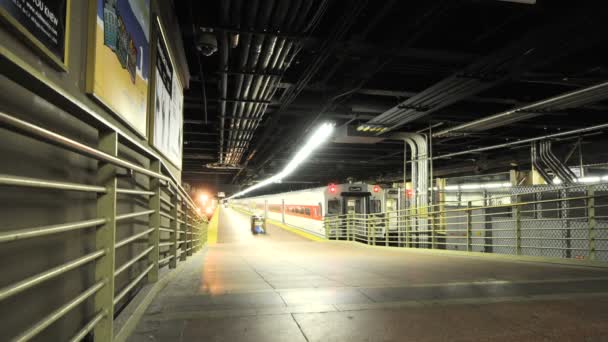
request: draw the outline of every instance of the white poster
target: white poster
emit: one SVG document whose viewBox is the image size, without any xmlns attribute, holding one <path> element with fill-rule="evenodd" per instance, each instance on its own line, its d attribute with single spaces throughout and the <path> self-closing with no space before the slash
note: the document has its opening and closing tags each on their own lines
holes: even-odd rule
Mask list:
<svg viewBox="0 0 608 342">
<path fill-rule="evenodd" d="M 153 144 L 171 163 L 181 169 L 182 162 L 183 124 L 183 89 L 175 72 L 166 48 L 159 34 L 157 45 L 157 53 L 155 73 L 156 80 L 155 89 L 154 121 Z"/>
</svg>

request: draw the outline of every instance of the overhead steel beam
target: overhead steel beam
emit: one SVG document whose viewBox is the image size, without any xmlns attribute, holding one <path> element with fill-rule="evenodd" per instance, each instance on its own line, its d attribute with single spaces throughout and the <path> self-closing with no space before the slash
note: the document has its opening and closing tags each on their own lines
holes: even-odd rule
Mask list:
<svg viewBox="0 0 608 342">
<path fill-rule="evenodd" d="M 433 137 L 442 137 L 451 134 L 460 134 L 468 132 L 477 132 L 490 129 L 539 116 L 543 115 L 543 111 L 547 111 L 562 110 L 577 107 L 589 103 L 601 101 L 608 98 L 608 82 L 604 82 L 596 85 L 563 94 L 546 99 L 524 106 L 515 108 L 510 110 L 477 120 L 440 131 L 434 134 Z"/>
</svg>

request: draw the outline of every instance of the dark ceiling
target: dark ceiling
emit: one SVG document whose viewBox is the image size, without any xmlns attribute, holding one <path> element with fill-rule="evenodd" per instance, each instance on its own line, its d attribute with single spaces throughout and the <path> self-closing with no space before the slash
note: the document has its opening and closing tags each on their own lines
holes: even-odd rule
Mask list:
<svg viewBox="0 0 608 342">
<path fill-rule="evenodd" d="M 590 88 L 608 80 L 607 22 L 601 1 L 531 1 L 457 0 L 434 1 L 234 0 L 183 1 L 175 1 L 191 74 L 190 88 L 185 92 L 184 157 L 183 179 L 193 185 L 221 189 L 223 184 L 247 184 L 273 174 L 283 166 L 315 125 L 326 120 L 334 121 L 337 126 L 376 123 L 388 128 L 384 135 L 394 132 L 425 132 L 432 136 L 432 154 L 436 156 L 604 123 L 608 88 L 602 85 Z M 344 181 L 348 177 L 386 182 L 397 179 L 402 172 L 403 143 L 396 140 L 385 140 L 376 144 L 327 143 L 281 186 L 293 188 Z M 507 148 L 435 160 L 433 174 L 442 176 L 505 171 L 514 167 L 529 167 L 530 145 Z M 596 132 L 555 142 L 559 157 L 569 153 L 572 143 L 581 140 L 585 163 L 607 162 L 605 136 Z M 486 123 L 458 126 L 536 102 L 540 102 Z M 218 52 L 206 57 L 196 48 L 211 38 L 217 40 Z M 574 91 L 579 93 L 545 102 L 541 101 Z"/>
</svg>

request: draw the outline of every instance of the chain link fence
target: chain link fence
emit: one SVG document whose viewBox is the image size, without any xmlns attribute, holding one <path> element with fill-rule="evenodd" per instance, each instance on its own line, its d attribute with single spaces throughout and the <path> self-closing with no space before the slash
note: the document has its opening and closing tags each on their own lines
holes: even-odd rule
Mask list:
<svg viewBox="0 0 608 342">
<path fill-rule="evenodd" d="M 557 258 L 602 261 L 608 261 L 608 184 L 573 185 L 571 186 L 522 186 L 512 187 L 509 194 L 499 193 L 489 193 L 482 199 L 460 203 L 449 202 L 385 213 L 365 214 L 350 214 L 325 217 L 326 235 L 328 239 L 355 241 L 372 245 L 381 245 L 393 247 L 424 248 Z"/>
</svg>

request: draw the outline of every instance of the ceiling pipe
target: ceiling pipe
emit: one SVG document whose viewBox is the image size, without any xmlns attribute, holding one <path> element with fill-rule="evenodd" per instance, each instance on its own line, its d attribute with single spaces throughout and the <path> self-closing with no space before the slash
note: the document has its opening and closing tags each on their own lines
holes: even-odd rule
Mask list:
<svg viewBox="0 0 608 342">
<path fill-rule="evenodd" d="M 227 90 L 227 81 L 228 61 L 228 39 L 226 31 L 220 32 L 221 41 L 219 49 L 220 51 L 220 70 L 224 72 L 220 76 L 219 88 L 220 98 L 220 135 L 219 154 L 218 158 L 220 163 L 224 163 L 224 132 L 226 104 Z M 230 19 L 230 6 L 231 0 L 221 1 L 221 22 L 224 26 L 228 24 Z M 204 83 L 202 85 L 204 88 Z"/>
<path fill-rule="evenodd" d="M 472 149 L 438 156 L 432 158 L 432 160 L 436 160 L 450 158 L 467 154 L 483 152 L 491 150 L 509 147 L 533 142 L 548 139 L 552 139 L 590 132 L 606 129 L 608 129 L 608 122 L 603 124 L 597 125 L 573 130 L 562 132 L 545 135 L 537 137 L 529 138 L 511 142 L 489 146 Z"/>
<path fill-rule="evenodd" d="M 556 176 L 565 184 L 571 184 L 572 180 L 563 171 L 557 163 L 548 156 L 547 150 L 547 146 L 546 141 L 540 141 L 539 144 L 541 161 L 545 163 L 553 173 Z"/>
<path fill-rule="evenodd" d="M 562 179 L 566 184 L 570 184 L 574 183 L 577 177 L 573 172 L 554 155 L 551 149 L 551 141 L 543 141 L 544 145 L 545 155 L 547 159 L 551 161 L 560 172 L 563 175 L 564 179 Z"/>
<path fill-rule="evenodd" d="M 537 146 L 536 142 L 532 142 L 534 143 L 531 143 L 531 159 L 532 165 L 537 172 L 539 173 L 546 183 L 550 184 L 554 184 L 552 179 L 545 170 L 544 166 L 540 164 L 539 160 L 538 162 Z"/>
<path fill-rule="evenodd" d="M 602 100 L 608 97 L 608 82 L 604 82 L 599 84 L 563 94 L 533 103 L 528 105 L 522 106 L 484 118 L 436 132 L 432 137 L 440 137 L 455 133 L 464 133 L 472 131 L 476 132 L 502 126 L 506 124 L 527 119 L 536 116 L 543 115 L 539 111 L 548 109 L 553 110 L 561 110 L 578 106 Z"/>
<path fill-rule="evenodd" d="M 414 198 L 414 206 L 428 206 L 428 188 L 429 166 L 430 158 L 428 158 L 428 145 L 426 137 L 424 135 L 415 133 L 396 133 L 391 135 L 389 139 L 397 139 L 405 141 L 409 145 L 412 152 L 411 174 L 412 176 L 412 187 L 415 191 Z"/>
<path fill-rule="evenodd" d="M 263 74 L 256 78 L 249 99 L 255 101 L 242 106 L 238 114 L 242 114 L 241 120 L 246 121 L 238 123 L 239 131 L 233 135 L 234 139 L 230 141 L 231 159 L 235 164 L 240 162 L 244 153 L 247 149 L 255 131 L 258 126 L 266 110 L 268 104 L 275 92 L 282 74 L 289 65 L 288 59 L 293 58 L 294 54 L 289 55 L 290 51 L 296 52 L 294 48 L 296 41 L 292 38 L 280 37 L 270 35 L 263 47 L 264 55 L 260 58 L 261 62 L 257 67 L 257 73 Z M 284 31 L 299 32 L 299 27 L 292 25 L 296 18 L 306 18 L 312 6 L 309 1 L 302 4 L 302 0 L 293 0 L 289 8 L 290 2 L 284 1 L 277 3 L 271 22 L 270 32 Z M 260 27 L 260 30 L 265 31 L 268 27 Z"/>
</svg>

